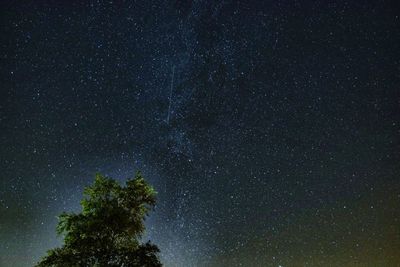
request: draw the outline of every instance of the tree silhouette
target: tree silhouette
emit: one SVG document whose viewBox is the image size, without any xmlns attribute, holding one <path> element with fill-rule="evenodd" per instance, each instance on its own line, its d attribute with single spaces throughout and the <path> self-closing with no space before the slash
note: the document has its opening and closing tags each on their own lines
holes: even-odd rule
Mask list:
<svg viewBox="0 0 400 267">
<path fill-rule="evenodd" d="M 142 244 L 140 240 L 145 229 L 144 220 L 148 213 L 154 206 L 156 201 L 154 189 L 145 181 L 139 171 L 134 178 L 127 181 L 125 186 L 121 186 L 115 180 L 96 173 L 94 184 L 84 189 L 84 197 L 81 202 L 82 212 L 77 214 L 71 213 L 62 213 L 59 217 L 59 221 L 56 233 L 64 235 L 64 245 L 60 248 L 56 248 L 48 251 L 46 256 L 35 266 L 40 267 L 69 267 L 94 266 L 98 267 L 109 266 L 118 266 L 131 267 L 144 266 L 151 267 L 162 266 L 158 257 L 159 248 L 149 242 Z"/>
</svg>

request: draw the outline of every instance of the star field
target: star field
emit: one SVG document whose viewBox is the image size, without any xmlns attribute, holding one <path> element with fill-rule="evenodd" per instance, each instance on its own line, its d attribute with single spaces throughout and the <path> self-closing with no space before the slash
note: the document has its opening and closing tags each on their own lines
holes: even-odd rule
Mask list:
<svg viewBox="0 0 400 267">
<path fill-rule="evenodd" d="M 2 1 L 1 8 L 0 182 L 0 266 L 32 266 L 47 250 L 62 243 L 55 233 L 56 216 L 63 211 L 78 211 L 83 188 L 91 183 L 97 171 L 122 181 L 139 169 L 158 192 L 158 205 L 147 221 L 147 238 L 160 247 L 162 264 L 169 266 L 397 266 L 400 262 L 400 78 L 400 25 L 399 10 L 394 1 L 128 1 Z"/>
</svg>

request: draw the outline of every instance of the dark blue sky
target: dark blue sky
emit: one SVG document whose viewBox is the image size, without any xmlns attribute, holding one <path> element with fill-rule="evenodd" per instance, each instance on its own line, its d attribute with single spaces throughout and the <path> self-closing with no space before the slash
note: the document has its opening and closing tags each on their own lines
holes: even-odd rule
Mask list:
<svg viewBox="0 0 400 267">
<path fill-rule="evenodd" d="M 168 266 L 364 266 L 367 262 L 377 266 L 393 266 L 400 261 L 399 203 L 400 151 L 400 31 L 398 5 L 391 1 L 120 1 L 2 1 L 1 6 L 1 26 L 0 183 L 0 266 L 31 266 L 50 248 L 60 244 L 55 234 L 56 215 L 63 211 L 78 210 L 83 187 L 91 183 L 95 172 L 99 171 L 123 181 L 139 169 L 159 193 L 158 204 L 147 224 L 149 238 L 160 247 L 163 263 Z"/>
</svg>

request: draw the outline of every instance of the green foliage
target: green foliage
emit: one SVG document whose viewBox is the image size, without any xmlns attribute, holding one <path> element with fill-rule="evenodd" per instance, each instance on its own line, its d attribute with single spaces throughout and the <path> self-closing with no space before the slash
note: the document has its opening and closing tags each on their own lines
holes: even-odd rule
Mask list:
<svg viewBox="0 0 400 267">
<path fill-rule="evenodd" d="M 133 179 L 129 179 L 124 187 L 120 186 L 116 181 L 100 174 L 96 175 L 94 184 L 84 189 L 84 197 L 81 202 L 82 212 L 78 214 L 70 213 L 62 213 L 59 217 L 59 222 L 57 228 L 57 233 L 64 236 L 64 246 L 50 250 L 44 258 L 38 263 L 37 267 L 67 267 L 96 266 L 100 267 L 107 266 L 125 266 L 130 267 L 145 266 L 152 267 L 161 265 L 157 256 L 159 251 L 157 247 L 149 242 L 141 245 L 140 240 L 145 229 L 144 220 L 150 210 L 154 207 L 156 200 L 156 193 L 152 187 L 147 184 L 139 171 Z"/>
</svg>

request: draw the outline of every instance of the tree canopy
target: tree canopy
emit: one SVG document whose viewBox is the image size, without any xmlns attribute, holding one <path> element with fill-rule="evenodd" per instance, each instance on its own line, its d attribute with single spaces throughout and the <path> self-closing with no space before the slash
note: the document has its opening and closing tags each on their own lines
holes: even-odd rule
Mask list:
<svg viewBox="0 0 400 267">
<path fill-rule="evenodd" d="M 156 192 L 144 179 L 139 171 L 133 179 L 128 179 L 125 186 L 121 186 L 118 182 L 100 174 L 96 174 L 94 184 L 84 189 L 84 196 L 81 202 L 82 212 L 77 214 L 73 213 L 62 213 L 59 217 L 57 229 L 58 234 L 64 235 L 64 243 L 62 247 L 49 250 L 46 256 L 35 266 L 40 267 L 46 267 L 115 266 L 133 267 L 144 266 L 152 267 L 161 266 L 158 256 L 159 250 L 157 246 L 149 242 L 142 244 L 140 240 L 145 230 L 144 221 L 150 210 L 154 208 L 156 201 Z"/>
</svg>

